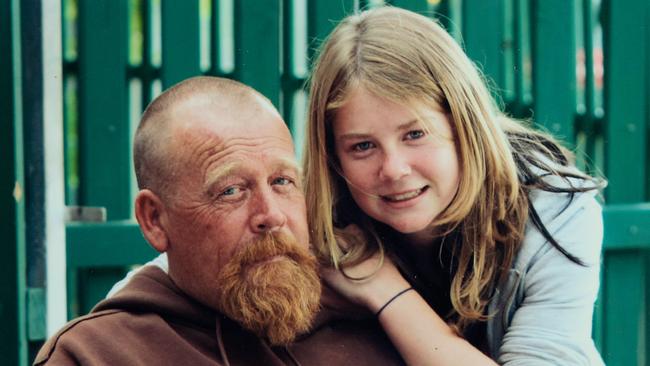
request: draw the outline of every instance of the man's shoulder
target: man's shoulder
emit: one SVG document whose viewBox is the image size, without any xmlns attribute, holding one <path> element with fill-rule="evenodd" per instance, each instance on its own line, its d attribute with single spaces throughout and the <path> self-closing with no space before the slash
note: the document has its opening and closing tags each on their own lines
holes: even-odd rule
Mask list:
<svg viewBox="0 0 650 366">
<path fill-rule="evenodd" d="M 126 313 L 118 309 L 109 309 L 103 311 L 91 313 L 73 320 L 68 323 L 45 343 L 40 350 L 34 361 L 34 365 L 41 365 L 47 363 L 56 352 L 62 352 L 70 357 L 74 357 L 74 347 L 80 345 L 89 350 L 94 346 L 98 345 L 99 337 L 110 337 L 114 339 L 115 333 L 111 332 L 111 323 L 115 327 L 127 320 Z"/>
</svg>

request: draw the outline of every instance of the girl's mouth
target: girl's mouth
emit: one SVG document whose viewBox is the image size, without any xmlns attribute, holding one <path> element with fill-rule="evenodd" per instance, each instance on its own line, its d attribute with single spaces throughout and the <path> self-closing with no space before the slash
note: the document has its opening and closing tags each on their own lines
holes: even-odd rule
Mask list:
<svg viewBox="0 0 650 366">
<path fill-rule="evenodd" d="M 409 200 L 419 196 L 425 192 L 428 188 L 428 186 L 427 186 L 422 187 L 422 188 L 406 192 L 393 195 L 389 195 L 381 196 L 382 199 L 389 202 L 401 202 Z"/>
</svg>

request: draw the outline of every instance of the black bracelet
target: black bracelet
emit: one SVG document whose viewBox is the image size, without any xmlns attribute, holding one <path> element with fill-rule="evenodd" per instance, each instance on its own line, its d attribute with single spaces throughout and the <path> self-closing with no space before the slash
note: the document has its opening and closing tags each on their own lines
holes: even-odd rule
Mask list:
<svg viewBox="0 0 650 366">
<path fill-rule="evenodd" d="M 375 314 L 376 317 L 379 317 L 380 314 L 389 304 L 402 295 L 407 292 L 414 289 L 413 287 L 409 287 L 399 292 L 386 302 Z"/>
</svg>

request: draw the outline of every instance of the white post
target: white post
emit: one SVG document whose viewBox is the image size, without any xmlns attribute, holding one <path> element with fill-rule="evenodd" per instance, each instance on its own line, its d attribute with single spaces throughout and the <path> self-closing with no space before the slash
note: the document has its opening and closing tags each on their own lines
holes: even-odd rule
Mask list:
<svg viewBox="0 0 650 366">
<path fill-rule="evenodd" d="M 62 33 L 61 0 L 42 0 L 42 7 L 43 95 L 44 171 L 46 185 L 45 190 L 45 214 L 46 282 L 46 326 L 48 338 L 65 324 L 67 320 L 66 263 L 66 240 L 64 214 L 65 210 L 64 155 L 62 81 Z"/>
</svg>

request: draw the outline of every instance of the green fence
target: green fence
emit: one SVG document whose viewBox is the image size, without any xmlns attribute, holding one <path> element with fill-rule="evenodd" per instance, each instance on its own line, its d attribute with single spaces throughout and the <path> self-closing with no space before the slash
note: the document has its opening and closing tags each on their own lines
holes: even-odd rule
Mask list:
<svg viewBox="0 0 650 366">
<path fill-rule="evenodd" d="M 298 147 L 302 146 L 306 96 L 303 88 L 316 47 L 340 18 L 360 7 L 380 6 L 383 1 L 309 0 L 204 0 L 182 1 L 156 0 L 62 0 L 65 111 L 66 203 L 70 205 L 106 207 L 107 222 L 76 222 L 67 224 L 68 316 L 86 313 L 131 266 L 149 260 L 155 253 L 145 243 L 132 217 L 132 201 L 136 191 L 130 152 L 132 134 L 143 107 L 163 89 L 187 77 L 199 74 L 219 75 L 239 79 L 267 95 L 280 110 L 291 129 Z M 604 172 L 610 183 L 606 191 L 605 234 L 601 294 L 596 306 L 594 338 L 608 365 L 649 365 L 650 333 L 648 322 L 650 283 L 650 204 L 646 203 L 650 190 L 649 158 L 650 90 L 650 4 L 645 0 L 421 0 L 393 0 L 390 4 L 415 10 L 439 19 L 492 81 L 494 94 L 513 115 L 534 120 L 578 151 L 578 164 L 593 173 Z M 3 233 L 10 233 L 8 264 L 0 267 L 17 286 L 2 288 L 0 310 L 3 322 L 12 326 L 3 330 L 1 343 L 18 363 L 25 362 L 26 352 L 15 353 L 26 345 L 24 303 L 17 300 L 27 288 L 21 283 L 24 246 L 21 201 L 4 195 L 22 180 L 21 133 L 16 61 L 17 47 L 17 23 L 10 11 L 18 12 L 19 0 L 0 0 L 0 116 L 2 123 L 0 168 L 13 174 L 0 176 L 0 208 Z"/>
</svg>

